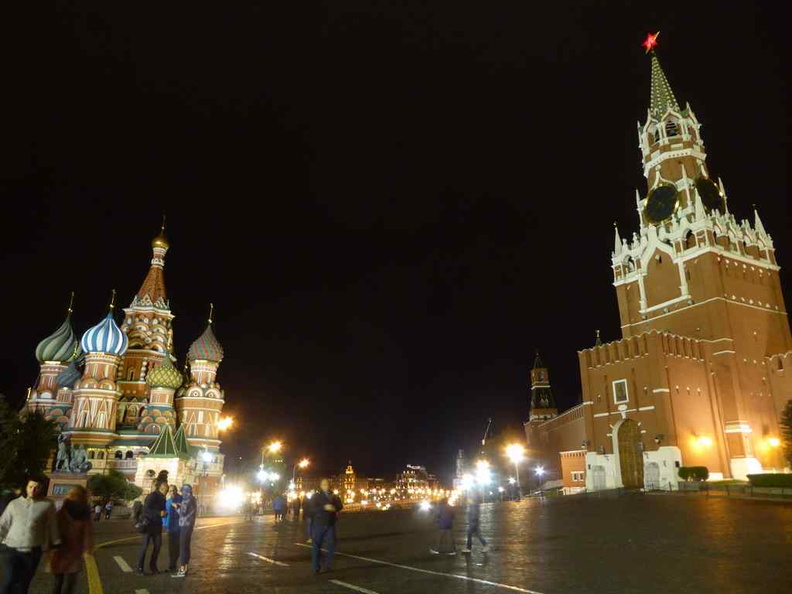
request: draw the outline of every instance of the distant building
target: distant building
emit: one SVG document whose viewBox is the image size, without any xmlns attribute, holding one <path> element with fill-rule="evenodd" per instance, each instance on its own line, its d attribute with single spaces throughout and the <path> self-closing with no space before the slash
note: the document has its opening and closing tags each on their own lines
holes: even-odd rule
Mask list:
<svg viewBox="0 0 792 594">
<path fill-rule="evenodd" d="M 407 465 L 405 470 L 397 476 L 395 487 L 402 497 L 410 498 L 425 495 L 428 491 L 432 491 L 439 488 L 439 482 L 436 476 L 428 472 L 424 466 L 411 465 Z"/>
<path fill-rule="evenodd" d="M 622 238 L 616 228 L 612 259 L 613 283 L 618 301 L 622 339 L 604 344 L 598 339 L 593 347 L 578 352 L 582 385 L 582 403 L 558 415 L 547 385 L 542 384 L 543 365 L 533 365 L 531 415 L 525 426 L 530 445 L 540 450 L 550 466 L 561 469 L 566 489 L 584 483 L 588 491 L 610 488 L 667 488 L 677 483 L 679 466 L 707 466 L 711 477 L 745 479 L 747 474 L 785 468 L 780 443 L 779 414 L 792 394 L 792 339 L 773 241 L 755 209 L 752 221 L 738 219 L 730 212 L 724 184 L 709 171 L 700 123 L 689 104 L 680 107 L 653 50 L 651 54 L 651 98 L 646 120 L 637 130 L 648 193 L 636 196 L 639 227 L 630 237 Z"/>
</svg>

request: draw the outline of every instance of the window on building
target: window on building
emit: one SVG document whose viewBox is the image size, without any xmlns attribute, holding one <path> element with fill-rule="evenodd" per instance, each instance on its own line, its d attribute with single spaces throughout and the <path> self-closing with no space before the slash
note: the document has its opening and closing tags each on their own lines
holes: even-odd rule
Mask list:
<svg viewBox="0 0 792 594">
<path fill-rule="evenodd" d="M 128 380 L 132 381 L 133 379 L 134 381 L 135 372 L 134 367 L 133 369 L 129 369 L 128 374 Z"/>
<path fill-rule="evenodd" d="M 125 459 L 133 459 L 134 455 L 134 453 L 132 450 L 128 450 L 125 455 Z"/>
<path fill-rule="evenodd" d="M 693 248 L 697 246 L 696 238 L 695 234 L 689 231 L 686 236 L 685 239 L 685 249 L 689 249 Z"/>
<path fill-rule="evenodd" d="M 678 136 L 679 134 L 677 123 L 673 121 L 669 121 L 666 125 L 666 136 L 669 137 Z"/>
<path fill-rule="evenodd" d="M 614 401 L 616 404 L 625 403 L 629 401 L 627 379 L 622 379 L 613 381 L 613 387 Z"/>
<path fill-rule="evenodd" d="M 584 479 L 585 475 L 584 471 L 572 471 L 571 473 L 573 482 L 584 482 Z"/>
<path fill-rule="evenodd" d="M 114 455 L 115 459 L 123 459 L 123 454 L 121 450 L 117 450 Z"/>
</svg>

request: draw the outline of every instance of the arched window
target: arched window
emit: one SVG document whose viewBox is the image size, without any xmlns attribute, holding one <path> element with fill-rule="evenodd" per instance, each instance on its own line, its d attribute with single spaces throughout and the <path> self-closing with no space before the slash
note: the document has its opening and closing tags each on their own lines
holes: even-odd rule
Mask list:
<svg viewBox="0 0 792 594">
<path fill-rule="evenodd" d="M 128 380 L 132 381 L 133 380 L 135 379 L 135 372 L 134 368 L 130 369 L 129 368 L 128 376 Z"/>
<path fill-rule="evenodd" d="M 628 257 L 626 260 L 626 264 L 628 271 L 629 272 L 633 272 L 635 269 L 635 263 L 632 257 Z"/>
<path fill-rule="evenodd" d="M 678 136 L 679 134 L 677 123 L 673 121 L 668 121 L 666 125 L 666 136 L 669 137 Z"/>
<path fill-rule="evenodd" d="M 694 233 L 689 230 L 685 238 L 685 248 L 690 249 L 696 247 L 697 245 L 696 237 Z"/>
<path fill-rule="evenodd" d="M 134 458 L 134 453 L 132 450 L 128 450 L 125 455 L 125 459 L 129 460 Z"/>
<path fill-rule="evenodd" d="M 114 457 L 116 459 L 123 459 L 123 454 L 121 450 L 117 450 L 116 452 L 115 450 Z"/>
</svg>

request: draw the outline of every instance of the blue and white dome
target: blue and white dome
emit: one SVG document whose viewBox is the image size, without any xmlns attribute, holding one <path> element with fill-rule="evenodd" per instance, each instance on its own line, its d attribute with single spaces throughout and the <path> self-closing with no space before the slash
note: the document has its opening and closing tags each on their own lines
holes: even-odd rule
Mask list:
<svg viewBox="0 0 792 594">
<path fill-rule="evenodd" d="M 86 331 L 81 340 L 81 346 L 84 352 L 89 353 L 105 353 L 120 356 L 124 354 L 127 349 L 128 343 L 128 339 L 125 333 L 123 333 L 114 320 L 112 312 L 109 312 L 103 321 Z"/>
</svg>

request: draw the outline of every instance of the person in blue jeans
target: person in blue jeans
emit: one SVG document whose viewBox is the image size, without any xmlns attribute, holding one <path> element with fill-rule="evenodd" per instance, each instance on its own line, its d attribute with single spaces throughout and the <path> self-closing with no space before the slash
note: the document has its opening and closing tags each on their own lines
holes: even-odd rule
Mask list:
<svg viewBox="0 0 792 594">
<path fill-rule="evenodd" d="M 178 509 L 183 497 L 180 495 L 176 485 L 170 485 L 169 494 L 166 500 L 166 515 L 163 519 L 163 525 L 168 534 L 168 553 L 169 563 L 168 570 L 175 573 L 178 569 L 177 564 L 179 559 L 180 545 L 180 538 L 179 513 Z"/>
<path fill-rule="evenodd" d="M 178 507 L 179 513 L 179 517 L 178 521 L 180 528 L 180 548 L 181 566 L 177 574 L 175 574 L 171 577 L 181 578 L 186 576 L 191 557 L 191 540 L 195 525 L 198 509 L 198 502 L 193 493 L 192 486 L 188 484 L 183 484 L 181 490 L 182 500 Z"/>
<path fill-rule="evenodd" d="M 480 529 L 480 495 L 474 494 L 469 500 L 468 505 L 467 516 L 468 522 L 466 547 L 462 553 L 470 553 L 471 551 L 473 536 L 477 537 L 483 548 L 483 552 L 488 552 L 488 545 L 486 540 L 481 536 Z"/>
<path fill-rule="evenodd" d="M 338 512 L 344 507 L 339 497 L 330 491 L 330 481 L 325 478 L 320 481 L 320 490 L 311 497 L 312 522 L 311 533 L 312 541 L 312 567 L 314 572 L 318 573 L 322 570 L 321 557 L 323 544 L 327 552 L 325 559 L 324 571 L 330 571 L 335 551 L 336 539 L 336 525 Z"/>
</svg>

